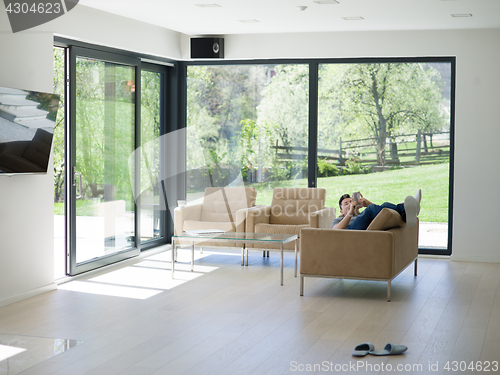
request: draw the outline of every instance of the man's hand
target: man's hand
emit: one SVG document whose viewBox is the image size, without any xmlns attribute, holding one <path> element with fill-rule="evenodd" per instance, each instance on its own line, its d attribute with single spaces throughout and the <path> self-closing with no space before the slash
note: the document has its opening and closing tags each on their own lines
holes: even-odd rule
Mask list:
<svg viewBox="0 0 500 375">
<path fill-rule="evenodd" d="M 357 210 L 358 208 L 359 210 L 358 203 L 359 202 L 353 201 L 352 201 L 349 212 L 350 215 L 355 215 Z"/>
<path fill-rule="evenodd" d="M 368 206 L 373 203 L 363 197 L 363 196 L 359 191 L 360 197 L 359 201 L 358 203 L 360 207 L 368 207 Z"/>
</svg>

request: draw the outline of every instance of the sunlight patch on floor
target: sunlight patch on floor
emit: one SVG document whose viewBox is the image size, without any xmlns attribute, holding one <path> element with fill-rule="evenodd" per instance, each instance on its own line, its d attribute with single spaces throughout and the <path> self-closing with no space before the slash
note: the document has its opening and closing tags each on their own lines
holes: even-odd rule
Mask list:
<svg viewBox="0 0 500 375">
<path fill-rule="evenodd" d="M 194 264 L 194 272 L 191 272 L 191 251 L 180 250 L 178 253 L 178 262 L 175 263 L 175 278 L 171 279 L 171 251 L 163 252 L 152 256 L 126 267 L 121 268 L 98 276 L 92 277 L 86 280 L 75 280 L 58 286 L 58 289 L 79 292 L 101 295 L 137 299 L 148 299 L 166 290 L 171 289 L 202 276 L 205 273 L 212 272 L 220 267 Z M 195 253 L 195 261 L 213 254 L 223 255 L 234 255 L 236 254 L 218 252 L 214 253 L 204 251 L 202 255 L 197 250 Z"/>
<path fill-rule="evenodd" d="M 162 262 L 146 260 L 138 263 L 133 266 L 136 267 L 141 267 L 145 268 L 167 270 L 165 269 L 171 270 L 171 262 Z M 195 262 L 194 268 L 194 272 L 198 272 L 205 273 L 211 272 L 219 268 L 219 267 L 208 266 L 204 265 L 197 265 Z M 190 263 L 183 263 L 177 262 L 175 266 L 175 271 L 190 271 L 190 267 L 191 267 Z"/>
<path fill-rule="evenodd" d="M 162 292 L 161 290 L 152 290 L 148 289 L 127 287 L 116 285 L 110 285 L 99 283 L 94 283 L 86 281 L 80 281 L 72 281 L 58 286 L 58 290 L 64 290 L 78 292 L 108 296 L 122 297 L 126 298 L 139 299 L 143 300 L 149 298 Z"/>
<path fill-rule="evenodd" d="M 11 346 L 1 345 L 0 343 L 0 361 L 2 361 L 25 351 L 26 349 Z"/>
<path fill-rule="evenodd" d="M 168 290 L 177 285 L 178 281 L 187 281 L 202 276 L 202 273 L 190 272 L 175 272 L 175 279 L 171 280 L 171 273 L 161 269 L 142 268 L 140 267 L 130 266 L 95 277 L 89 279 L 89 281 L 93 282 L 114 284 L 137 287 Z"/>
</svg>

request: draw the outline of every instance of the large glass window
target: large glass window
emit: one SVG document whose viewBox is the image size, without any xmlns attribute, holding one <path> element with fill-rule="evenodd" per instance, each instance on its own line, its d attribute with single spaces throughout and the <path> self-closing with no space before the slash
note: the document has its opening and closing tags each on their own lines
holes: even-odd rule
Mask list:
<svg viewBox="0 0 500 375">
<path fill-rule="evenodd" d="M 448 244 L 450 161 L 452 146 L 452 59 L 438 59 L 436 63 L 424 58 L 421 62 L 411 59 L 342 63 L 332 60 L 316 61 L 233 63 L 198 65 L 187 63 L 186 107 L 171 102 L 173 124 L 172 131 L 182 124 L 182 112 L 186 109 L 186 168 L 185 181 L 171 181 L 176 186 L 185 186 L 188 202 L 202 201 L 206 186 L 254 186 L 258 191 L 256 204 L 271 204 L 273 187 L 301 187 L 314 186 L 327 188 L 327 206 L 337 207 L 339 195 L 359 190 L 373 202 L 391 201 L 397 203 L 420 188 L 423 192 L 420 247 L 432 249 L 445 249 Z M 143 64 L 76 56 L 76 90 L 74 103 L 76 126 L 76 176 L 73 182 L 81 196 L 76 204 L 77 240 L 82 250 L 76 262 L 85 262 L 142 243 L 152 247 L 158 238 L 165 235 L 160 220 L 160 162 L 175 163 L 161 154 L 160 135 L 167 101 L 162 97 L 165 84 L 161 71 Z M 56 212 L 64 198 L 57 189 L 61 181 L 57 167 L 61 164 L 55 156 L 55 196 Z M 140 95 L 135 95 L 135 80 L 138 70 L 140 79 Z M 316 160 L 308 160 L 309 153 L 317 148 Z M 317 162 L 317 178 L 308 168 Z M 140 131 L 140 144 L 134 144 L 136 131 Z M 136 220 L 135 202 L 139 207 L 140 220 Z M 139 159 L 134 159 L 136 146 L 140 148 Z M 134 112 L 140 104 L 140 116 Z"/>
<path fill-rule="evenodd" d="M 270 204 L 274 186 L 295 187 L 308 187 L 307 152 L 308 148 L 309 76 L 308 65 L 254 65 L 187 66 L 187 168 L 186 181 L 188 202 L 201 199 L 206 186 L 254 186 L 258 191 L 257 204 Z"/>
<path fill-rule="evenodd" d="M 339 64 L 319 64 L 318 111 L 318 186 L 328 188 L 327 205 L 337 207 L 340 195 L 360 190 L 370 201 L 378 204 L 388 201 L 395 203 L 403 202 L 405 196 L 415 194 L 417 189 L 422 189 L 423 197 L 420 215 L 420 231 L 419 248 L 446 249 L 448 244 L 448 213 L 450 164 L 451 63 L 383 62 L 379 63 Z"/>
</svg>

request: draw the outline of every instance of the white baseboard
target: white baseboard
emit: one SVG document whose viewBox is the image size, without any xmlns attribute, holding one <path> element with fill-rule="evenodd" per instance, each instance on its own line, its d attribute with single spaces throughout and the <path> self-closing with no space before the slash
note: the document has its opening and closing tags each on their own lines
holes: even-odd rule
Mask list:
<svg viewBox="0 0 500 375">
<path fill-rule="evenodd" d="M 419 253 L 418 258 L 438 259 L 443 260 L 443 259 L 448 260 L 450 260 L 450 256 L 449 255 L 445 255 L 429 254 L 420 254 Z"/>
<path fill-rule="evenodd" d="M 452 254 L 450 259 L 452 260 L 450 261 L 470 262 L 491 263 L 500 263 L 500 257 L 498 256 L 460 256 L 454 255 Z"/>
<path fill-rule="evenodd" d="M 17 295 L 1 300 L 0 301 L 0 307 L 6 306 L 26 299 L 42 294 L 48 292 L 53 291 L 57 289 L 57 285 L 54 283 L 49 284 L 49 285 L 42 287 Z"/>
</svg>

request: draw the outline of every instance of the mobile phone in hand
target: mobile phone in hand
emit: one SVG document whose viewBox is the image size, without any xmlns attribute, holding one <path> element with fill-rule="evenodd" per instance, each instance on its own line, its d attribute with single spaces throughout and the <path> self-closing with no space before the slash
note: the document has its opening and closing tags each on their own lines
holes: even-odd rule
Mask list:
<svg viewBox="0 0 500 375">
<path fill-rule="evenodd" d="M 352 195 L 352 200 L 358 202 L 359 204 L 359 201 L 360 197 L 359 192 L 354 192 Z"/>
</svg>

